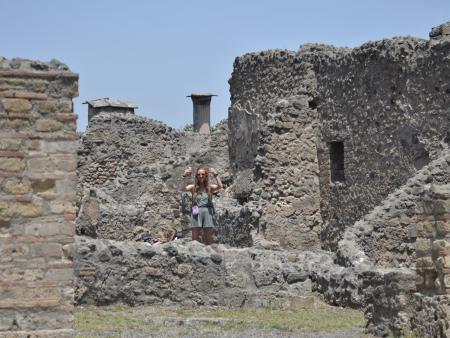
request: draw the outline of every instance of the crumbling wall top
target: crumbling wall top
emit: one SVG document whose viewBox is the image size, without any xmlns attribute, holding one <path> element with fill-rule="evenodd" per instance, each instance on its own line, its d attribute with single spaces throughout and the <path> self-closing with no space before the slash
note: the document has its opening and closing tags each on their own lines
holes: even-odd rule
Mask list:
<svg viewBox="0 0 450 338">
<path fill-rule="evenodd" d="M 445 23 L 444 23 L 435 27 L 433 27 L 429 34 L 430 39 L 450 39 L 450 21 Z"/>
<path fill-rule="evenodd" d="M 78 74 L 71 71 L 67 65 L 55 59 L 53 59 L 48 62 L 18 58 L 8 59 L 4 57 L 0 56 L 0 76 L 7 77 L 39 78 L 49 79 L 58 77 L 78 79 Z"/>
</svg>

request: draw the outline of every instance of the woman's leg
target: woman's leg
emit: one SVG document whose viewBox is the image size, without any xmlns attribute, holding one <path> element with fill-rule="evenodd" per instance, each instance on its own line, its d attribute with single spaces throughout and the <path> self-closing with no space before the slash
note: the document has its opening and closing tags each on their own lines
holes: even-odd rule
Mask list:
<svg viewBox="0 0 450 338">
<path fill-rule="evenodd" d="M 207 245 L 211 245 L 213 242 L 213 230 L 215 230 L 211 227 L 208 227 L 203 229 L 204 233 L 203 232 L 204 238 L 204 244 Z"/>
<path fill-rule="evenodd" d="M 201 228 L 197 227 L 193 227 L 192 230 L 192 240 L 195 240 L 200 242 L 199 237 L 200 239 L 200 232 Z"/>
</svg>

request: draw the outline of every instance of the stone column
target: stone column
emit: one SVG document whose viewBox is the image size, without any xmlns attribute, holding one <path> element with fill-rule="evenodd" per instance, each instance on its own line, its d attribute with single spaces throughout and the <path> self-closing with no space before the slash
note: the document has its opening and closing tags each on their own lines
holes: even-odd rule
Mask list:
<svg viewBox="0 0 450 338">
<path fill-rule="evenodd" d="M 193 128 L 194 132 L 198 132 L 202 134 L 210 134 L 210 109 L 211 97 L 217 95 L 211 94 L 191 94 L 190 96 L 193 102 Z"/>
<path fill-rule="evenodd" d="M 78 75 L 70 72 L 66 66 L 56 61 L 46 63 L 16 59 L 10 62 L 0 57 L 0 337 L 73 337 L 73 267 L 75 204 L 77 134 L 76 129 L 77 116 L 73 113 L 72 98 L 78 95 Z"/>
</svg>

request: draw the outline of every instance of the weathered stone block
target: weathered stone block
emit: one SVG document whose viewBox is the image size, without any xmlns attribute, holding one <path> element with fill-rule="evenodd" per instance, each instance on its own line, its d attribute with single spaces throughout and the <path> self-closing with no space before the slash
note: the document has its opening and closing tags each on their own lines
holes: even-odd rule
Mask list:
<svg viewBox="0 0 450 338">
<path fill-rule="evenodd" d="M 41 180 L 32 180 L 32 181 L 31 185 L 34 192 L 41 192 L 46 191 L 55 187 L 55 180 L 53 179 L 45 179 Z"/>
<path fill-rule="evenodd" d="M 444 276 L 444 284 L 445 288 L 450 288 L 450 274 L 448 274 Z"/>
<path fill-rule="evenodd" d="M 65 257 L 70 260 L 74 260 L 73 259 L 75 252 L 75 245 L 72 243 L 68 244 L 67 244 L 62 247 L 63 252 Z"/>
<path fill-rule="evenodd" d="M 37 131 L 46 132 L 52 132 L 56 131 L 61 130 L 63 126 L 60 122 L 50 119 L 40 119 L 36 121 L 35 126 L 35 127 Z"/>
<path fill-rule="evenodd" d="M 41 206 L 33 203 L 13 203 L 11 207 L 13 208 L 14 212 L 14 214 L 18 216 L 29 217 L 36 217 L 42 215 L 43 210 Z"/>
<path fill-rule="evenodd" d="M 77 167 L 77 163 L 76 159 L 72 156 L 63 155 L 59 155 L 59 156 L 52 157 L 52 159 L 56 164 L 56 166 L 59 170 L 67 172 L 75 171 Z"/>
<path fill-rule="evenodd" d="M 428 222 L 419 222 L 421 223 L 416 223 L 417 229 L 417 235 L 418 237 L 429 238 L 434 238 L 436 235 L 436 229 L 434 225 L 434 223 Z"/>
<path fill-rule="evenodd" d="M 72 222 L 70 222 L 66 221 L 59 224 L 58 223 L 57 229 L 58 227 L 59 234 L 71 236 L 74 236 L 75 234 L 75 225 L 72 219 Z"/>
<path fill-rule="evenodd" d="M 424 276 L 425 281 L 424 283 L 424 287 L 428 289 L 432 289 L 435 288 L 435 284 L 436 274 L 435 272 L 428 272 L 430 273 L 425 273 Z"/>
<path fill-rule="evenodd" d="M 424 277 L 420 274 L 417 274 L 416 277 L 416 286 L 419 288 L 423 286 L 425 281 Z"/>
<path fill-rule="evenodd" d="M 45 80 L 33 79 L 32 79 L 30 84 L 33 91 L 38 92 L 45 92 L 49 84 L 49 82 Z"/>
<path fill-rule="evenodd" d="M 419 257 L 421 258 L 417 258 L 416 263 L 416 267 L 420 268 L 429 267 L 433 267 L 433 261 L 431 257 Z"/>
<path fill-rule="evenodd" d="M 73 203 L 74 202 L 69 201 L 61 200 L 63 201 L 54 200 L 50 205 L 50 211 L 55 214 L 75 213 L 76 209 Z"/>
<path fill-rule="evenodd" d="M 432 243 L 430 239 L 418 238 L 416 241 L 415 248 L 416 246 L 416 253 L 418 257 L 423 256 L 427 256 L 431 254 L 431 247 Z"/>
<path fill-rule="evenodd" d="M 42 141 L 42 151 L 44 152 L 53 154 L 54 153 L 68 153 L 72 154 L 75 153 L 78 149 L 78 142 L 76 141 Z"/>
<path fill-rule="evenodd" d="M 0 139 L 0 150 L 18 150 L 20 149 L 22 144 L 22 140 L 8 139 Z"/>
<path fill-rule="evenodd" d="M 450 223 L 448 220 L 447 222 L 443 221 L 437 221 L 436 224 L 436 228 L 438 235 L 442 236 L 446 236 L 449 232 L 450 234 Z"/>
<path fill-rule="evenodd" d="M 450 254 L 450 243 L 446 240 L 437 240 L 433 242 L 432 246 L 432 250 L 434 255 L 439 256 Z"/>
<path fill-rule="evenodd" d="M 73 105 L 72 100 L 68 99 L 62 99 L 58 101 L 58 112 L 63 113 L 73 113 Z"/>
<path fill-rule="evenodd" d="M 45 271 L 41 269 L 26 269 L 14 267 L 3 271 L 0 275 L 3 281 L 12 282 L 33 282 L 38 281 L 43 279 Z"/>
<path fill-rule="evenodd" d="M 27 140 L 26 139 L 25 144 L 26 149 L 30 150 L 34 150 L 37 151 L 41 149 L 41 141 L 39 140 Z"/>
<path fill-rule="evenodd" d="M 0 217 L 0 233 L 2 232 L 2 228 L 4 228 L 5 229 L 10 227 L 10 220 L 2 217 Z"/>
<path fill-rule="evenodd" d="M 56 182 L 56 191 L 60 197 L 61 197 L 73 200 L 75 199 L 75 196 L 76 182 L 72 181 L 64 180 L 59 180 L 57 181 Z"/>
<path fill-rule="evenodd" d="M 42 214 L 42 206 L 31 203 L 23 202 L 25 203 L 17 202 L 0 202 L 0 216 L 8 218 L 16 216 L 29 217 L 34 217 L 38 216 Z"/>
<path fill-rule="evenodd" d="M 20 158 L 2 158 L 0 162 L 0 170 L 16 172 L 19 172 L 24 170 L 26 166 L 24 160 Z"/>
<path fill-rule="evenodd" d="M 57 288 L 49 287 L 45 287 L 37 283 L 36 287 L 19 287 L 12 285 L 9 287 L 3 287 L 5 292 L 0 295 L 1 300 L 14 302 L 15 299 L 17 302 L 41 300 L 59 300 L 59 291 Z"/>
<path fill-rule="evenodd" d="M 53 236 L 59 234 L 59 228 L 57 223 L 41 223 L 37 224 L 27 224 L 25 227 L 25 234 L 29 235 L 42 236 Z"/>
<path fill-rule="evenodd" d="M 62 282 L 70 282 L 72 281 L 74 277 L 74 273 L 73 269 L 49 269 L 45 275 L 45 279 L 49 281 Z"/>
<path fill-rule="evenodd" d="M 441 256 L 436 259 L 436 267 L 439 269 L 446 269 L 450 268 L 450 256 Z"/>
<path fill-rule="evenodd" d="M 61 258 L 63 254 L 62 249 L 62 245 L 58 243 L 39 243 L 31 246 L 30 254 L 34 257 L 52 257 Z"/>
<path fill-rule="evenodd" d="M 56 171 L 56 167 L 54 163 L 48 159 L 46 158 L 32 158 L 27 161 L 28 169 L 28 170 L 34 174 L 39 173 L 48 173 Z"/>
<path fill-rule="evenodd" d="M 25 194 L 30 191 L 29 190 L 29 186 L 30 188 L 29 182 L 25 180 L 10 179 L 5 181 L 2 185 L 3 190 L 8 193 L 13 194 Z"/>
<path fill-rule="evenodd" d="M 41 114 L 49 113 L 53 113 L 57 111 L 57 101 L 51 100 L 47 100 L 43 101 L 40 101 L 38 104 L 38 109 Z"/>
<path fill-rule="evenodd" d="M 2 102 L 4 109 L 8 112 L 24 112 L 29 111 L 32 109 L 32 105 L 29 100 L 25 99 L 5 98 L 2 101 Z"/>
</svg>

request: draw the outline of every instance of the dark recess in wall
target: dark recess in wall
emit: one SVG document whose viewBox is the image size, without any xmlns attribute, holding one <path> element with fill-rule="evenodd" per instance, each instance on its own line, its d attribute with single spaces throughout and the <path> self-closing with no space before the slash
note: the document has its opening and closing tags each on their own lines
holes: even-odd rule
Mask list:
<svg viewBox="0 0 450 338">
<path fill-rule="evenodd" d="M 332 182 L 344 182 L 345 180 L 344 154 L 344 142 L 329 142 L 330 158 L 330 177 Z"/>
</svg>

